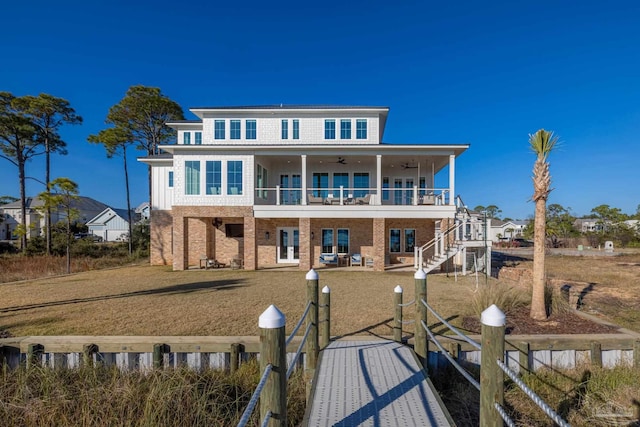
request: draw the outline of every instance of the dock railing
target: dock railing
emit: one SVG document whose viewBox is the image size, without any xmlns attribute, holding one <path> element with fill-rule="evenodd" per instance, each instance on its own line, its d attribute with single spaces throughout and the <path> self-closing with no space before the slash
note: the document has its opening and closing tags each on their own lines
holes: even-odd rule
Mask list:
<svg viewBox="0 0 640 427">
<path fill-rule="evenodd" d="M 313 377 L 318 358 L 320 342 L 323 348 L 329 343 L 330 335 L 330 290 L 326 285 L 322 290 L 322 297 L 319 305 L 318 287 L 319 279 L 318 273 L 312 269 L 306 274 L 307 286 L 307 304 L 303 314 L 286 339 L 285 334 L 286 319 L 284 314 L 274 305 L 269 306 L 259 318 L 261 348 L 260 355 L 261 378 L 237 426 L 242 427 L 247 425 L 259 399 L 260 411 L 261 426 L 282 427 L 287 426 L 287 382 L 298 364 L 298 360 L 304 348 L 306 356 L 306 366 L 309 378 Z M 287 358 L 286 349 L 296 335 L 305 320 L 307 325 L 302 340 L 287 369 Z M 322 308 L 323 316 L 321 329 L 319 327 L 319 308 Z"/>
<path fill-rule="evenodd" d="M 570 426 L 547 403 L 521 381 L 517 374 L 504 363 L 505 355 L 505 332 L 506 316 L 497 306 L 491 305 L 481 313 L 481 343 L 477 343 L 453 326 L 435 311 L 427 302 L 427 274 L 421 269 L 414 274 L 416 300 L 406 304 L 402 304 L 402 288 L 398 286 L 394 291 L 394 340 L 400 341 L 402 333 L 402 324 L 407 323 L 402 320 L 402 308 L 415 303 L 416 309 L 414 351 L 428 373 L 428 349 L 429 341 L 426 336 L 434 343 L 441 353 L 464 378 L 480 392 L 480 426 L 503 426 L 503 422 L 511 427 L 516 425 L 504 409 L 504 377 L 505 373 L 555 424 L 564 427 Z M 455 334 L 481 352 L 480 381 L 476 380 L 460 363 L 451 356 L 427 325 L 427 310 L 433 314 L 440 322 Z"/>
</svg>

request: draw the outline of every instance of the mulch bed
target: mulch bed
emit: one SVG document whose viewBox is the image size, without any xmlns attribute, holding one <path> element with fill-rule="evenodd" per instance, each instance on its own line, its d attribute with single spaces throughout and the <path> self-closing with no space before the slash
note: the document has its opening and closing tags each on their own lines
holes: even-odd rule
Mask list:
<svg viewBox="0 0 640 427">
<path fill-rule="evenodd" d="M 523 307 L 512 311 L 507 314 L 506 334 L 514 335 L 561 334 L 588 334 L 617 333 L 618 329 L 617 327 L 602 324 L 585 319 L 571 312 L 559 313 L 554 313 L 549 317 L 547 321 L 536 321 L 530 317 L 530 307 Z M 480 318 L 468 316 L 463 319 L 463 329 L 471 332 L 479 334 L 481 330 Z"/>
</svg>

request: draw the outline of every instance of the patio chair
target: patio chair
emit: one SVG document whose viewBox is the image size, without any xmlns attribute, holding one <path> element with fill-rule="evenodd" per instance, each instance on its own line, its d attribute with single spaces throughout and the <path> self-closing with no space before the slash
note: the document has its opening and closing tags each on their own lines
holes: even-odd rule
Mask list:
<svg viewBox="0 0 640 427">
<path fill-rule="evenodd" d="M 334 253 L 329 254 L 329 253 L 325 254 L 321 254 L 319 258 L 319 262 L 326 265 L 338 265 L 338 255 Z"/>
<path fill-rule="evenodd" d="M 350 258 L 350 266 L 362 266 L 363 260 L 361 254 L 357 253 L 356 254 L 352 254 Z"/>
<path fill-rule="evenodd" d="M 367 204 L 371 203 L 370 202 L 371 195 L 369 194 L 364 195 L 366 196 L 360 197 L 356 197 L 356 204 L 362 205 Z"/>
<path fill-rule="evenodd" d="M 242 269 L 243 267 L 243 259 L 238 256 L 231 259 L 230 265 L 231 269 Z"/>
<path fill-rule="evenodd" d="M 323 198 L 319 196 L 309 195 L 308 198 L 308 203 L 311 204 L 323 204 Z"/>
</svg>

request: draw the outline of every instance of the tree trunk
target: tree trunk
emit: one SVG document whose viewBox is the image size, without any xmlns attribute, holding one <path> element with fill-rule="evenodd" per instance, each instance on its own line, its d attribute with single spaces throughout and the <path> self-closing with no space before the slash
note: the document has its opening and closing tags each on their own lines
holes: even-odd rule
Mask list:
<svg viewBox="0 0 640 427">
<path fill-rule="evenodd" d="M 51 221 L 51 207 L 47 206 L 45 217 L 46 239 L 46 251 L 47 257 L 51 255 L 52 240 Z M 46 191 L 49 198 L 51 193 L 49 188 L 50 178 L 50 146 L 48 136 L 45 140 L 45 175 Z"/>
<path fill-rule="evenodd" d="M 132 242 L 133 238 L 132 229 L 131 206 L 130 201 L 130 195 L 128 174 L 126 145 L 123 145 L 124 172 L 125 172 L 126 197 L 127 201 L 127 212 L 128 228 L 129 234 L 128 245 L 129 255 L 132 255 Z"/>
<path fill-rule="evenodd" d="M 537 199 L 535 203 L 534 242 L 533 275 L 531 309 L 530 316 L 536 320 L 547 320 L 547 315 L 545 301 L 545 250 L 546 216 L 546 199 L 541 197 Z"/>
<path fill-rule="evenodd" d="M 67 274 L 71 274 L 71 257 L 70 253 L 71 239 L 71 209 L 67 208 L 67 235 L 66 256 L 67 270 Z M 71 205 L 70 204 L 70 200 L 67 201 L 67 206 Z"/>
<path fill-rule="evenodd" d="M 23 232 L 20 237 L 21 245 L 21 249 L 23 253 L 26 253 L 27 245 L 27 236 L 26 213 L 26 196 L 25 169 L 25 161 L 21 154 L 21 149 L 16 149 L 17 156 L 17 160 L 19 172 L 20 201 L 21 215 L 21 219 L 20 223 L 22 227 Z"/>
</svg>

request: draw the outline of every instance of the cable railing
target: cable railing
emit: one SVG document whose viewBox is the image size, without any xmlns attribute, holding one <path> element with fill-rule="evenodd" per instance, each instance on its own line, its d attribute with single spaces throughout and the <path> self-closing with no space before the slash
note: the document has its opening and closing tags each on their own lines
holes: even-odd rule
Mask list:
<svg viewBox="0 0 640 427">
<path fill-rule="evenodd" d="M 395 321 L 394 326 L 394 339 L 400 343 L 402 332 L 402 308 L 416 304 L 416 319 L 414 351 L 428 372 L 428 336 L 441 353 L 464 378 L 480 392 L 480 422 L 485 425 L 499 425 L 503 422 L 509 426 L 516 426 L 504 407 L 504 378 L 505 374 L 554 422 L 561 427 L 569 427 L 569 424 L 520 379 L 517 374 L 504 363 L 505 353 L 505 330 L 506 318 L 504 314 L 497 306 L 493 305 L 483 311 L 481 316 L 482 330 L 482 345 L 473 340 L 452 325 L 435 311 L 427 302 L 426 273 L 420 269 L 414 275 L 416 300 L 402 304 L 402 288 L 398 285 L 394 290 Z M 444 347 L 440 341 L 427 325 L 427 311 L 431 312 L 440 322 L 455 334 L 474 348 L 481 351 L 481 377 L 480 382 L 460 364 Z"/>
<path fill-rule="evenodd" d="M 272 417 L 276 416 L 279 425 L 286 425 L 287 411 L 286 405 L 287 397 L 287 383 L 298 364 L 298 360 L 304 349 L 306 357 L 306 368 L 312 372 L 316 369 L 320 342 L 323 342 L 322 348 L 328 345 L 330 330 L 330 289 L 326 286 L 322 289 L 321 300 L 319 305 L 318 286 L 318 274 L 312 269 L 306 274 L 307 286 L 307 304 L 303 313 L 288 337 L 285 338 L 286 316 L 274 305 L 269 306 L 259 318 L 261 348 L 260 353 L 260 361 L 262 376 L 237 426 L 244 427 L 250 420 L 256 406 L 260 401 L 261 426 L 267 426 Z M 304 334 L 296 351 L 287 369 L 287 348 L 292 342 L 306 319 L 307 325 Z M 322 329 L 319 327 L 319 308 L 323 309 Z"/>
</svg>

